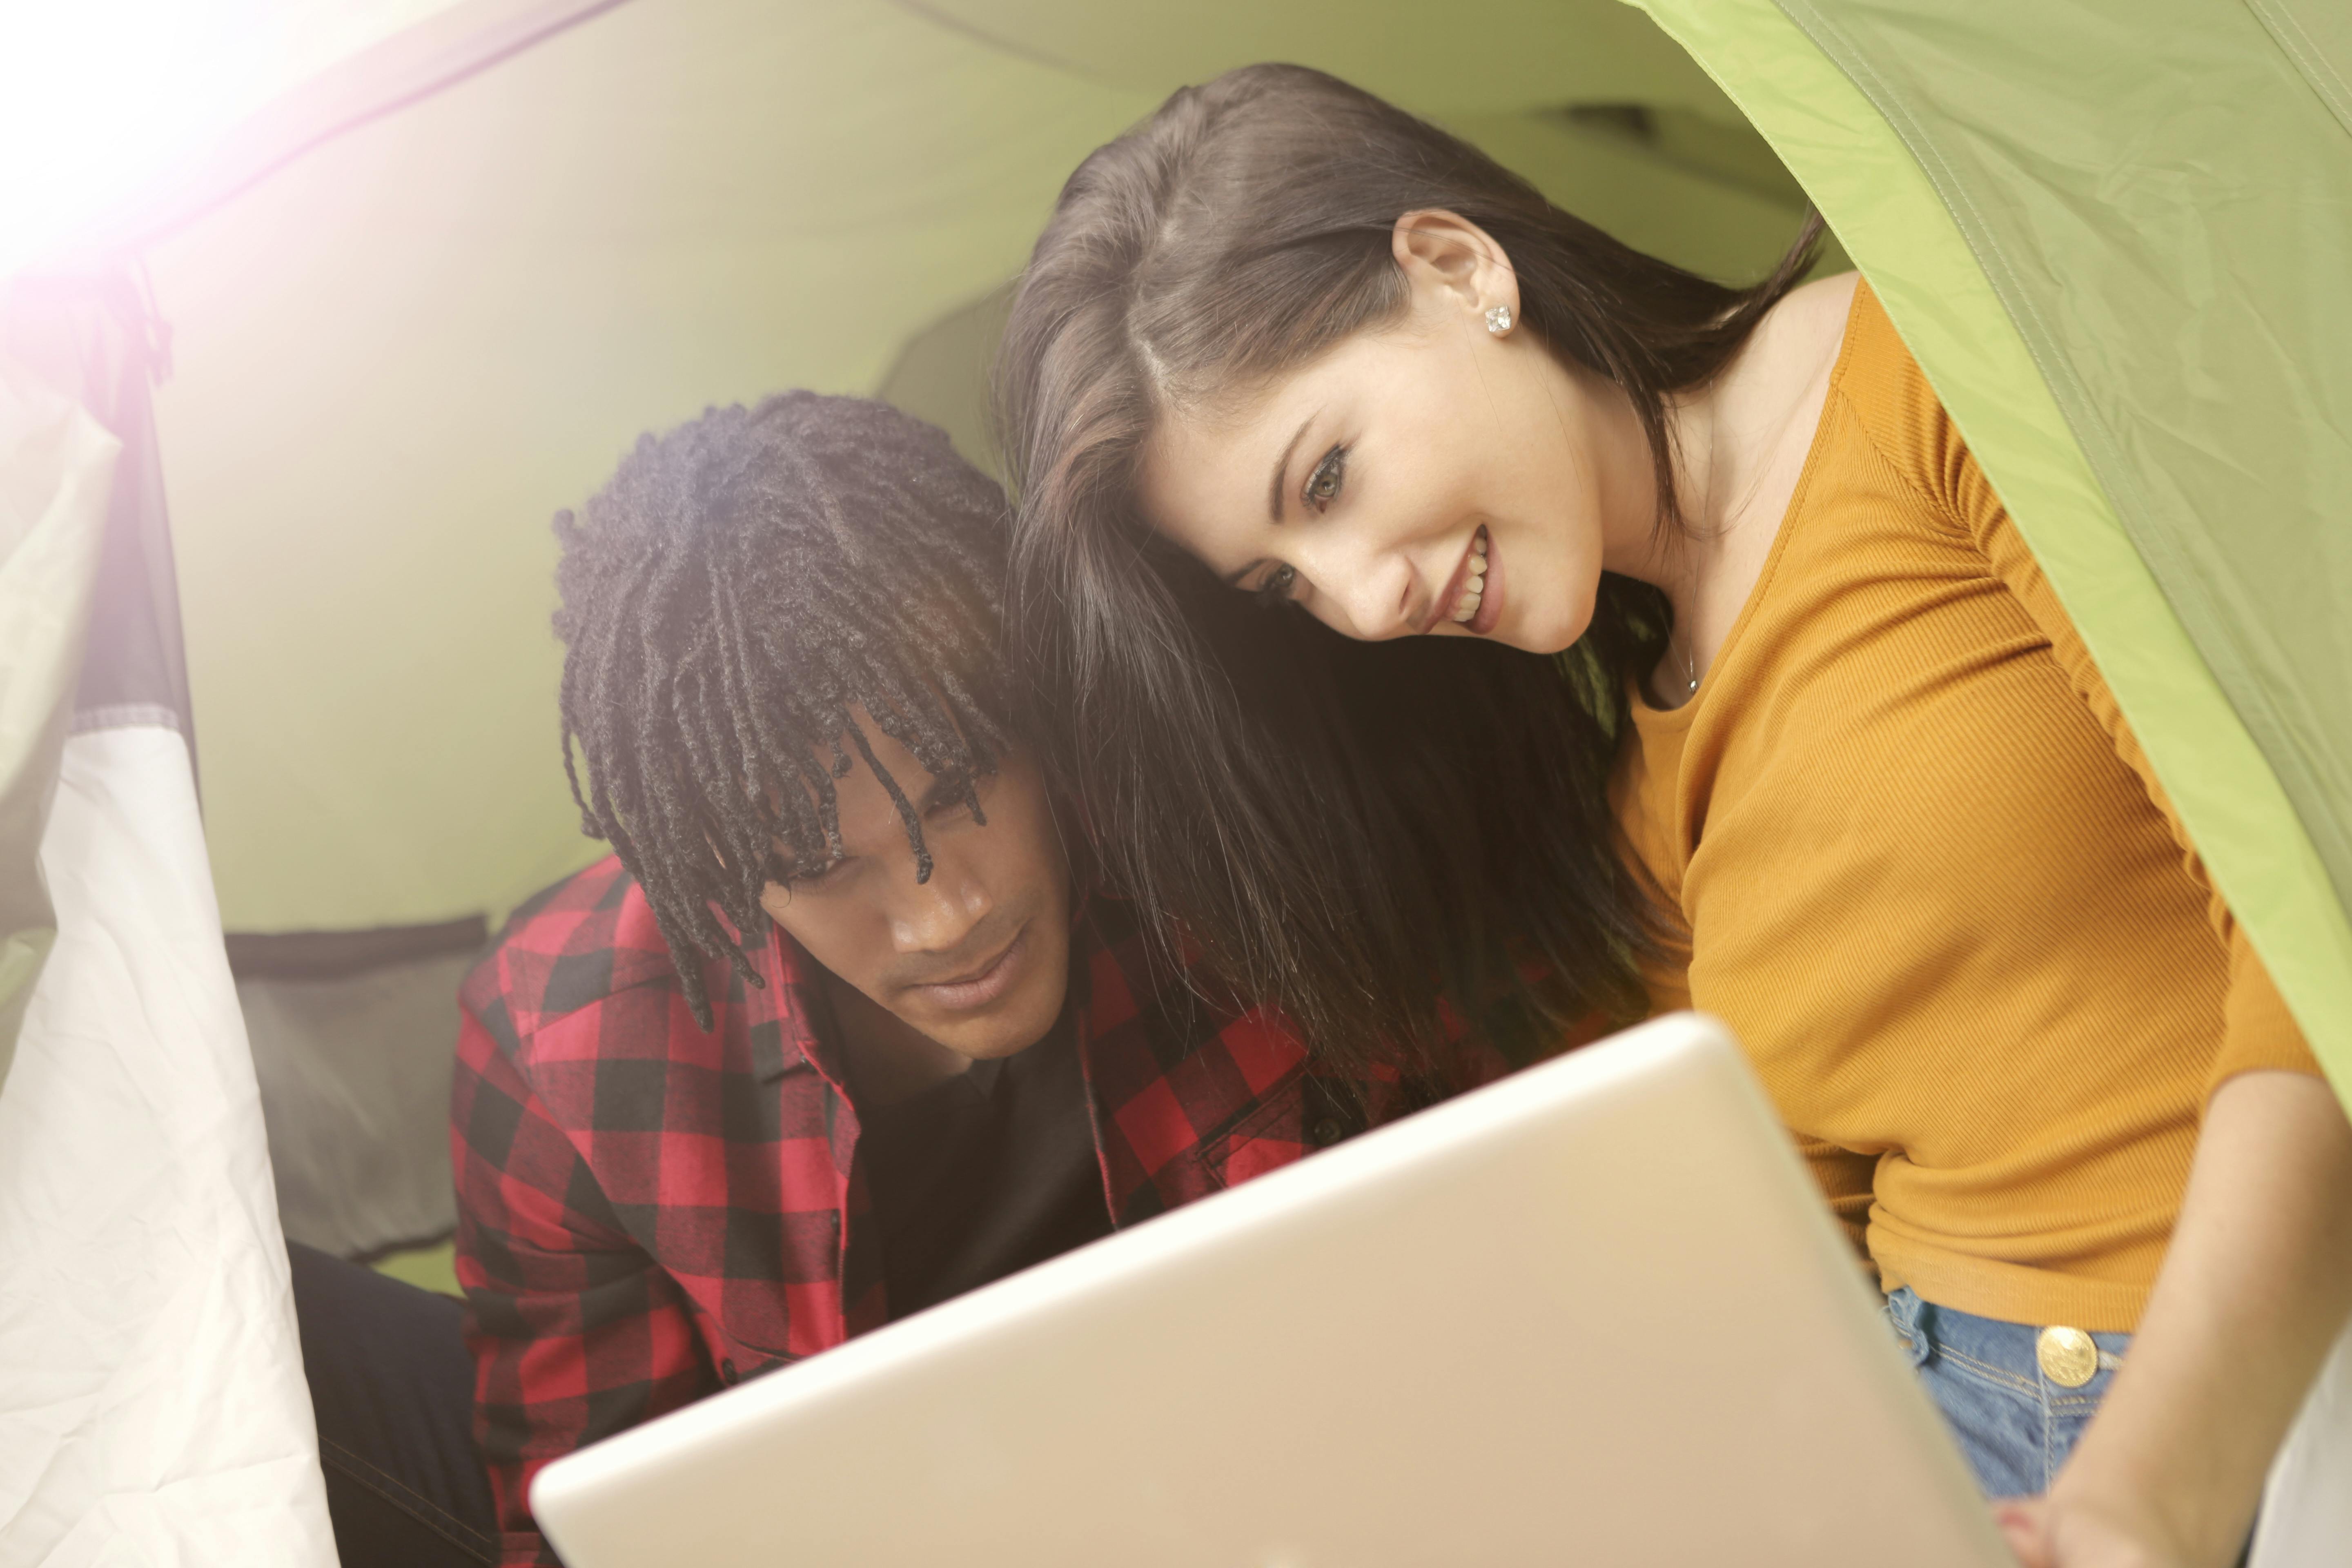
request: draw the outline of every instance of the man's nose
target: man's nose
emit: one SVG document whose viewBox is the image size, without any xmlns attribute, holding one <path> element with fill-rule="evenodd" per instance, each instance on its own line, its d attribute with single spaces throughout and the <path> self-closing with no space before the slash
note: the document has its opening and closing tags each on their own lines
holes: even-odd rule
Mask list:
<svg viewBox="0 0 2352 1568">
<path fill-rule="evenodd" d="M 993 907 L 985 882 L 946 857 L 935 857 L 932 875 L 926 882 L 906 885 L 889 920 L 894 948 L 900 952 L 948 952 L 959 946 Z"/>
</svg>

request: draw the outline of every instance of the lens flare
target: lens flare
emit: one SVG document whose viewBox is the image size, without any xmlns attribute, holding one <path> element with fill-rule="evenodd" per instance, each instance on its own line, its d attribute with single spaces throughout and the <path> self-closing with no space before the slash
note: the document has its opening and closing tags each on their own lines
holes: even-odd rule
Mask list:
<svg viewBox="0 0 2352 1568">
<path fill-rule="evenodd" d="M 142 211 L 166 209 L 236 124 L 318 72 L 449 5 L 451 0 L 76 0 L 68 4 L 15 0 L 0 7 L 0 279 L 27 268 L 72 264 L 87 248 L 136 228 Z"/>
</svg>

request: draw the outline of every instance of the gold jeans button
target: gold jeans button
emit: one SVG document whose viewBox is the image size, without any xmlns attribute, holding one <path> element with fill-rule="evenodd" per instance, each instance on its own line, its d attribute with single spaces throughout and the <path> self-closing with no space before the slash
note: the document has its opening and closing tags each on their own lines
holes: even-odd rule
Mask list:
<svg viewBox="0 0 2352 1568">
<path fill-rule="evenodd" d="M 2036 1357 L 2042 1373 L 2053 1383 L 2067 1388 L 2078 1388 L 2088 1383 L 2099 1370 L 2100 1352 L 2089 1333 L 2071 1327 L 2054 1326 L 2042 1329 L 2036 1340 Z"/>
</svg>

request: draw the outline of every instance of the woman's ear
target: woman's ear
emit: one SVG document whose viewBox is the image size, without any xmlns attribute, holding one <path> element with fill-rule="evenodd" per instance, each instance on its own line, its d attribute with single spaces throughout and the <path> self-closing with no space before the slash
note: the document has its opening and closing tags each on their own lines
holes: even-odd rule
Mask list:
<svg viewBox="0 0 2352 1568">
<path fill-rule="evenodd" d="M 1507 309 L 1507 320 L 1517 318 L 1520 305 L 1515 270 L 1500 245 L 1476 225 L 1445 209 L 1417 209 L 1400 216 L 1392 230 L 1392 254 L 1413 292 L 1416 307 L 1483 319 L 1498 306 Z"/>
</svg>

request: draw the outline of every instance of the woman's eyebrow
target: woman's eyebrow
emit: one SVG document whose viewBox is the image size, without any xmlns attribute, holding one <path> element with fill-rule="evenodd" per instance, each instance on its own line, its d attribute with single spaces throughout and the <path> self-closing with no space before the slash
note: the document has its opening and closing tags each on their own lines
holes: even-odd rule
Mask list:
<svg viewBox="0 0 2352 1568">
<path fill-rule="evenodd" d="M 1278 458 L 1272 478 L 1269 493 L 1269 514 L 1274 523 L 1280 524 L 1284 520 L 1286 478 L 1291 457 L 1316 416 L 1315 412 L 1311 412 L 1297 429 Z"/>
</svg>

